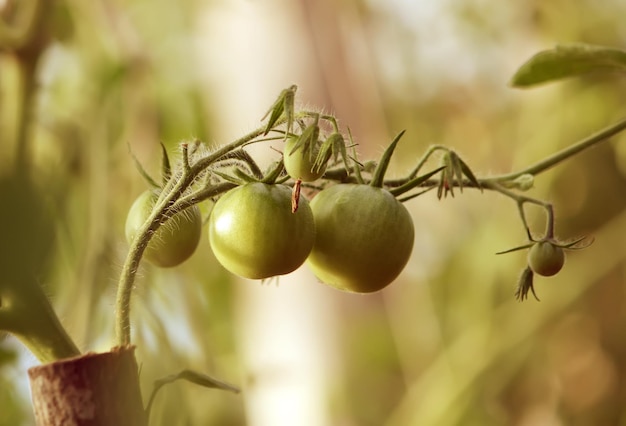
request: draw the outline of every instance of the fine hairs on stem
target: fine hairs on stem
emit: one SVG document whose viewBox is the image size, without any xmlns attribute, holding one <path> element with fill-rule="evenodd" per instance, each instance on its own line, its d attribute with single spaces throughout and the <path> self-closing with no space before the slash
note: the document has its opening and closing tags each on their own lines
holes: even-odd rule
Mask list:
<svg viewBox="0 0 626 426">
<path fill-rule="evenodd" d="M 180 177 L 174 176 L 165 186 L 153 211 L 139 231 L 137 236 L 131 244 L 119 279 L 116 301 L 116 319 L 115 324 L 116 344 L 120 346 L 130 345 L 131 341 L 130 312 L 131 296 L 132 290 L 141 258 L 152 236 L 166 219 L 176 213 L 194 204 L 215 196 L 231 188 L 233 184 L 224 184 L 200 190 L 185 196 L 182 195 L 192 184 L 197 176 L 212 164 L 257 137 L 263 134 L 267 126 L 262 126 L 239 139 L 218 149 L 205 157 L 198 159 L 193 165 L 189 164 L 188 151 L 185 144 L 182 148 L 183 164 L 183 171 Z M 279 120 L 276 125 L 284 124 L 284 120 Z"/>
<path fill-rule="evenodd" d="M 285 132 L 276 128 L 286 124 L 289 130 L 293 121 L 314 119 L 314 127 L 319 119 L 329 122 L 336 133 L 340 132 L 335 117 L 308 111 L 301 111 L 273 118 L 271 125 L 263 125 L 240 138 L 190 162 L 187 143 L 182 145 L 182 170 L 167 181 L 152 212 L 131 244 L 119 281 L 116 303 L 116 343 L 121 346 L 131 344 L 130 314 L 131 294 L 141 258 L 153 234 L 169 217 L 201 201 L 215 197 L 234 187 L 235 183 L 206 181 L 205 186 L 190 192 L 190 188 L 205 171 L 218 162 L 237 159 L 253 166 L 253 175 L 261 174 L 254 162 L 241 148 L 272 131 Z M 418 192 L 400 199 L 404 201 L 427 192 L 437 186 L 445 185 L 445 194 L 455 186 L 492 190 L 500 193 L 516 201 L 528 238 L 532 239 L 523 208 L 526 203 L 537 204 L 546 209 L 548 216 L 547 234 L 553 234 L 553 213 L 551 204 L 517 193 L 504 185 L 524 175 L 534 176 L 554 166 L 626 129 L 626 118 L 528 167 L 513 173 L 477 179 L 466 164 L 453 152 L 444 146 L 436 145 L 429 148 L 414 168 L 404 179 L 384 180 L 382 173 L 377 173 L 368 180 L 361 174 L 367 170 L 357 160 L 354 152 L 354 166 L 349 169 L 328 170 L 322 178 L 329 181 L 374 183 L 378 186 L 390 188 L 394 196 L 398 196 L 416 187 Z M 447 171 L 441 167 L 422 176 L 417 176 L 432 154 L 441 150 L 456 160 L 453 164 L 459 170 Z M 430 177 L 440 172 L 449 178 L 443 180 Z M 400 132 L 391 144 L 396 145 L 404 132 Z"/>
</svg>

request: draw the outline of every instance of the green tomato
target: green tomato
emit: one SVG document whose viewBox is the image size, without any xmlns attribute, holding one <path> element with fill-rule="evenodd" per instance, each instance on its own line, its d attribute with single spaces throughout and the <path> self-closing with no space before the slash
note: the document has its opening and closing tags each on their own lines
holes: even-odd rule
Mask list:
<svg viewBox="0 0 626 426">
<path fill-rule="evenodd" d="M 152 237 L 144 253 L 144 257 L 151 263 L 160 267 L 171 267 L 179 265 L 190 257 L 196 249 L 200 239 L 202 223 L 201 213 L 196 205 L 176 214 L 161 225 Z M 139 230 L 151 213 L 158 196 L 154 191 L 145 191 L 135 200 L 128 213 L 125 229 L 126 238 L 129 244 L 133 241 Z"/>
<path fill-rule="evenodd" d="M 216 203 L 209 219 L 209 238 L 212 249 L 217 259 L 227 270 L 239 276 L 252 279 L 263 279 L 290 273 L 303 264 L 313 245 L 315 237 L 315 226 L 312 213 L 307 200 L 301 196 L 299 200 L 299 207 L 295 213 L 291 213 L 291 190 L 287 185 L 269 184 L 254 182 L 232 189 L 221 197 Z"/>
<path fill-rule="evenodd" d="M 548 241 L 540 241 L 531 247 L 528 254 L 528 264 L 533 271 L 539 275 L 546 276 L 552 276 L 558 273 L 563 267 L 565 259 L 565 255 L 562 248 Z"/>
<path fill-rule="evenodd" d="M 361 293 L 368 293 L 380 290 L 390 284 L 400 273 L 406 265 L 411 254 L 414 242 L 414 228 L 412 220 L 404 205 L 385 189 L 359 184 L 339 184 L 323 190 L 310 202 L 316 225 L 316 241 L 307 263 L 319 280 L 331 286 L 342 290 Z"/>
<path fill-rule="evenodd" d="M 291 178 L 295 179 L 299 179 L 305 182 L 312 182 L 322 177 L 326 168 L 326 164 L 318 170 L 314 171 L 314 165 L 315 159 L 318 153 L 318 149 L 314 149 L 313 152 L 305 151 L 303 147 L 298 148 L 296 151 L 292 152 L 294 147 L 298 141 L 298 137 L 291 136 L 286 139 L 283 157 L 285 169 Z"/>
</svg>

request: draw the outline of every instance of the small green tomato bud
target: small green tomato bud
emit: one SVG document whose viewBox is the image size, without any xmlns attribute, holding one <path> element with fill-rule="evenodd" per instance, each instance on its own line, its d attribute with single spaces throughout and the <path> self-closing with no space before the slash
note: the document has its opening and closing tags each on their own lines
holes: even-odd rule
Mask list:
<svg viewBox="0 0 626 426">
<path fill-rule="evenodd" d="M 514 180 L 515 187 L 520 190 L 522 191 L 526 191 L 532 188 L 534 184 L 534 176 L 530 174 L 523 174 Z"/>
<path fill-rule="evenodd" d="M 528 254 L 528 263 L 530 267 L 536 274 L 544 276 L 552 276 L 558 273 L 563 267 L 565 259 L 565 255 L 563 249 L 549 241 L 540 241 L 531 247 Z"/>
<path fill-rule="evenodd" d="M 304 182 L 312 182 L 322 177 L 326 168 L 326 164 L 322 163 L 320 167 L 316 167 L 315 160 L 318 154 L 319 148 L 313 144 L 297 146 L 300 141 L 298 137 L 289 136 L 286 141 L 284 151 L 284 166 L 288 174 L 294 179 L 299 179 Z"/>
</svg>

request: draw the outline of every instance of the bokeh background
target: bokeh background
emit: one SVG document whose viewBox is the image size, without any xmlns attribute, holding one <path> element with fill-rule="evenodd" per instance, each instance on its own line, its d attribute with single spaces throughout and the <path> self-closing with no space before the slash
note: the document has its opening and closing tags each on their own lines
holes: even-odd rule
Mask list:
<svg viewBox="0 0 626 426">
<path fill-rule="evenodd" d="M 455 0 L 183 0 L 56 0 L 33 28 L 32 38 L 42 36 L 36 68 L 24 67 L 10 47 L 9 30 L 22 30 L 38 0 L 0 0 L 0 170 L 27 163 L 55 201 L 57 237 L 53 265 L 42 281 L 59 316 L 82 350 L 105 351 L 112 345 L 115 286 L 128 247 L 122 234 L 126 212 L 135 197 L 146 188 L 129 155 L 129 147 L 151 174 L 158 174 L 161 141 L 175 157 L 180 141 L 198 138 L 213 146 L 226 143 L 256 127 L 279 91 L 297 83 L 299 106 L 332 112 L 351 130 L 363 158 L 376 158 L 399 130 L 408 129 L 390 172 L 398 176 L 408 171 L 433 142 L 455 148 L 480 176 L 518 170 L 626 116 L 626 81 L 622 75 L 592 75 L 522 91 L 507 86 L 512 73 L 532 54 L 561 42 L 586 42 L 626 48 L 626 3 L 620 0 L 539 1 Z M 626 135 L 620 136 L 540 175 L 529 195 L 554 202 L 559 236 L 565 239 L 592 234 L 596 242 L 584 251 L 570 252 L 563 272 L 552 278 L 535 280 L 540 301 L 517 302 L 512 295 L 526 258 L 523 251 L 498 257 L 494 253 L 525 243 L 525 234 L 514 203 L 495 194 L 472 191 L 439 202 L 433 192 L 407 203 L 416 225 L 415 249 L 406 270 L 394 284 L 378 294 L 363 296 L 342 293 L 317 283 L 306 267 L 271 284 L 240 280 L 226 273 L 214 260 L 205 234 L 196 254 L 182 266 L 168 271 L 143 266 L 133 301 L 133 327 L 145 398 L 154 380 L 190 367 L 243 388 L 240 396 L 178 382 L 165 388 L 156 399 L 150 425 L 352 426 L 457 425 L 626 425 Z M 11 336 L 0 339 L 0 425 L 33 425 L 26 370 L 38 362 Z M 530 209 L 531 226 L 538 235 L 544 228 L 543 213 Z M 254 152 L 267 160 L 275 157 L 276 142 Z M 26 137 L 18 138 L 20 122 L 27 125 Z M 1 209 L 11 208 L 12 200 L 4 198 Z M 24 87 L 33 87 L 33 97 L 24 96 Z M 26 98 L 29 114 L 19 114 Z"/>
</svg>

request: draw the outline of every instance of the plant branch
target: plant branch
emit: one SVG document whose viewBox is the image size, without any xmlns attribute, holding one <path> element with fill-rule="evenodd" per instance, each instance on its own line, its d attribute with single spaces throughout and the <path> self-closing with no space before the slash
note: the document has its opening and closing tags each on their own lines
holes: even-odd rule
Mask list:
<svg viewBox="0 0 626 426">
<path fill-rule="evenodd" d="M 116 344 L 122 346 L 130 344 L 131 340 L 130 315 L 131 295 L 141 258 L 152 236 L 165 221 L 179 211 L 203 200 L 218 195 L 228 189 L 232 188 L 233 184 L 223 184 L 210 188 L 206 188 L 188 196 L 182 196 L 200 174 L 214 163 L 230 153 L 265 133 L 266 126 L 262 126 L 234 141 L 219 148 L 211 154 L 196 161 L 193 165 L 189 165 L 188 150 L 183 146 L 183 172 L 178 174 L 174 173 L 164 188 L 151 214 L 139 231 L 131 245 L 122 270 L 118 285 L 116 300 L 116 317 L 115 324 Z M 276 121 L 276 126 L 284 124 L 285 118 Z"/>
<path fill-rule="evenodd" d="M 406 180 L 409 181 L 415 178 L 418 174 L 421 169 L 427 161 L 436 151 L 440 150 L 449 151 L 449 149 L 442 145 L 431 145 L 426 152 L 422 157 L 416 166 L 408 176 Z"/>
<path fill-rule="evenodd" d="M 177 174 L 173 174 L 165 186 L 151 215 L 139 231 L 138 236 L 132 244 L 124 265 L 118 286 L 118 292 L 116 304 L 116 338 L 118 346 L 130 344 L 130 302 L 132 289 L 141 257 L 152 236 L 162 223 L 178 212 L 208 198 L 212 198 L 232 188 L 235 184 L 227 182 L 205 187 L 189 194 L 185 194 L 201 174 L 216 162 L 233 157 L 233 152 L 269 132 L 267 124 L 199 159 L 194 163 L 190 163 L 187 148 L 183 146 L 183 170 Z M 553 233 L 553 212 L 550 204 L 516 193 L 505 188 L 502 183 L 513 180 L 525 174 L 534 175 L 540 173 L 626 129 L 626 118 L 560 151 L 537 163 L 517 172 L 475 180 L 459 178 L 449 183 L 454 186 L 484 188 L 497 191 L 513 199 L 517 202 L 521 217 L 530 239 L 532 239 L 523 208 L 525 203 L 533 203 L 541 206 L 547 210 L 548 217 L 547 236 Z M 328 170 L 323 179 L 345 182 L 357 182 L 361 180 L 365 183 L 382 181 L 382 185 L 388 188 L 398 188 L 410 182 L 412 187 L 417 186 L 427 189 L 439 185 L 439 179 L 430 179 L 430 174 L 420 178 L 416 178 L 419 172 L 434 152 L 441 150 L 450 151 L 443 145 L 432 145 L 405 179 L 383 180 L 381 175 L 374 176 L 368 180 L 361 177 L 362 165 L 356 162 L 353 176 L 348 175 L 345 170 Z M 295 114 L 293 119 L 320 117 L 317 113 L 303 111 Z M 283 116 L 274 121 L 270 130 L 286 123 L 287 118 Z M 337 124 L 333 117 L 323 115 L 321 118 L 330 122 L 336 130 Z"/>
<path fill-rule="evenodd" d="M 481 181 L 482 182 L 489 180 L 499 182 L 515 179 L 524 174 L 536 175 L 544 171 L 577 154 L 582 151 L 602 142 L 626 129 L 626 117 L 616 123 L 607 127 L 596 133 L 572 145 L 567 147 L 556 153 L 526 168 L 516 172 L 492 177 Z"/>
<path fill-rule="evenodd" d="M 554 233 L 554 214 L 553 207 L 551 203 L 546 202 L 526 196 L 520 194 L 509 190 L 494 182 L 484 181 L 484 188 L 496 191 L 516 201 L 520 215 L 522 221 L 529 240 L 534 241 L 525 215 L 524 206 L 527 202 L 533 204 L 540 206 L 546 210 L 547 217 L 546 238 L 552 238 Z"/>
</svg>

